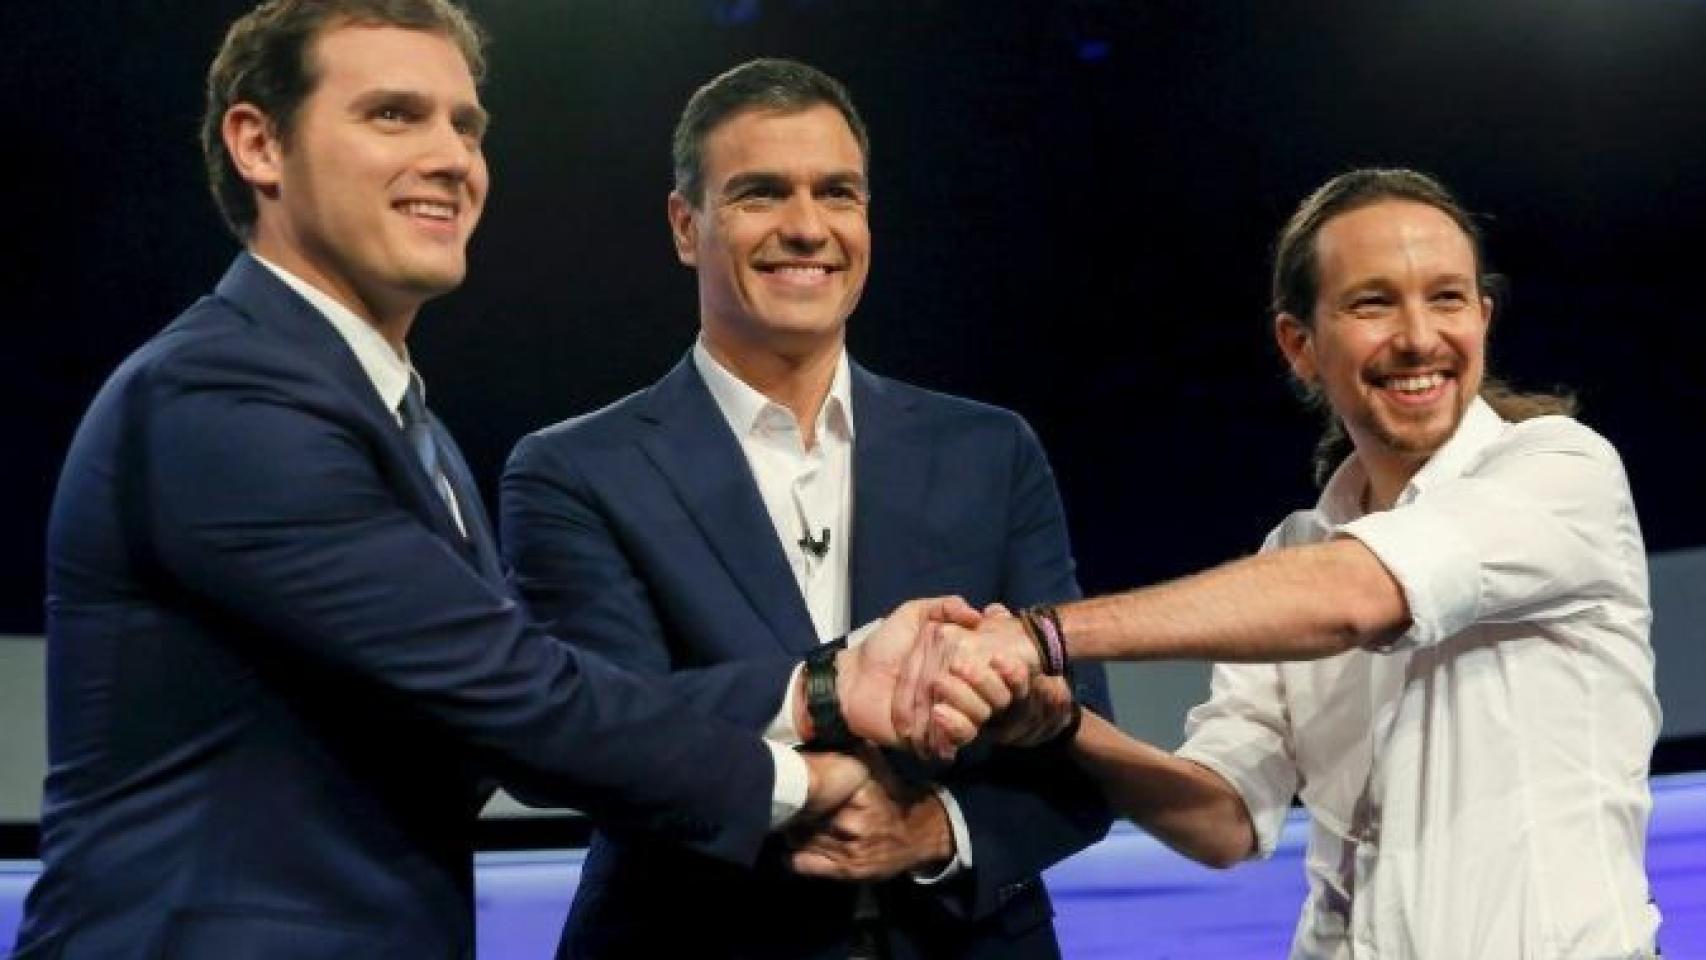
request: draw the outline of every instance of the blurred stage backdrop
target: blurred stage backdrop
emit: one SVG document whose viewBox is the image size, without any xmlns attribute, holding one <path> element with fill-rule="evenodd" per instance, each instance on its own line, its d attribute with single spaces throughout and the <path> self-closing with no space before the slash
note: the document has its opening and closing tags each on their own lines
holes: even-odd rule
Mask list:
<svg viewBox="0 0 1706 960">
<path fill-rule="evenodd" d="M 688 348 L 696 324 L 693 276 L 675 263 L 665 228 L 669 131 L 688 94 L 709 76 L 754 55 L 804 58 L 847 82 L 872 131 L 874 269 L 849 335 L 853 356 L 879 372 L 1018 409 L 1039 431 L 1057 468 L 1086 590 L 1103 591 L 1178 575 L 1253 549 L 1281 515 L 1314 499 L 1307 463 L 1318 423 L 1294 401 L 1268 331 L 1266 276 L 1270 238 L 1302 194 L 1341 169 L 1370 164 L 1413 166 L 1439 175 L 1485 218 L 1491 264 L 1512 281 L 1494 322 L 1491 365 L 1523 387 L 1574 386 L 1586 420 L 1623 451 L 1654 560 L 1661 698 L 1668 717 L 1657 770 L 1706 768 L 1706 522 L 1696 450 L 1706 429 L 1701 347 L 1706 346 L 1706 0 L 1395 0 L 1385 3 L 1155 0 L 471 0 L 494 37 L 485 99 L 496 120 L 487 145 L 495 182 L 465 288 L 426 309 L 412 342 L 438 411 L 459 438 L 490 499 L 509 446 L 529 429 L 598 407 L 655 379 Z M 6 426 L 0 485 L 0 635 L 0 693 L 0 822 L 33 820 L 40 761 L 39 681 L 43 525 L 61 456 L 84 405 L 115 363 L 215 281 L 236 249 L 208 200 L 195 141 L 204 71 L 225 26 L 249 0 L 28 0 L 8 5 L 9 53 L 0 63 L 14 227 L 5 262 L 8 320 L 0 401 Z M 1166 746 L 1177 742 L 1182 712 L 1204 692 L 1204 668 L 1181 664 L 1116 671 L 1122 722 Z"/>
</svg>

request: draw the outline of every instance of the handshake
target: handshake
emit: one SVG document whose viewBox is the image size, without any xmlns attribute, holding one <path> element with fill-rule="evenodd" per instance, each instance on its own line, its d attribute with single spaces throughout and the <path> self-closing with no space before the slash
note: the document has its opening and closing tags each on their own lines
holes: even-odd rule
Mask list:
<svg viewBox="0 0 1706 960">
<path fill-rule="evenodd" d="M 1066 658 L 1058 624 L 1041 612 L 1015 616 L 997 604 L 978 612 L 957 596 L 913 601 L 901 605 L 862 641 L 843 649 L 824 649 L 808 661 L 796 700 L 794 722 L 812 753 L 806 754 L 811 783 L 801 822 L 795 825 L 795 868 L 816 875 L 855 879 L 883 878 L 896 866 L 915 868 L 930 858 L 882 861 L 883 869 L 871 869 L 866 857 L 820 857 L 827 849 L 846 854 L 869 827 L 888 835 L 919 824 L 909 813 L 937 802 L 919 790 L 902 788 L 873 746 L 905 750 L 932 764 L 944 764 L 978 737 L 1009 746 L 1034 746 L 1062 736 L 1077 717 L 1072 691 L 1062 674 Z M 887 847 L 919 849 L 919 842 L 889 843 Z"/>
</svg>

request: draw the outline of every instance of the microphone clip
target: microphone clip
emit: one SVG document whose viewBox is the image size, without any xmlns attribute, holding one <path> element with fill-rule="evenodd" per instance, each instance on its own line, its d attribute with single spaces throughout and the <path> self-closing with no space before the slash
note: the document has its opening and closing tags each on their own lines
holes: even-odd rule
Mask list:
<svg viewBox="0 0 1706 960">
<path fill-rule="evenodd" d="M 821 532 L 821 538 L 814 540 L 808 528 L 796 542 L 802 551 L 820 561 L 826 557 L 829 549 L 831 532 L 828 527 L 824 527 Z"/>
</svg>

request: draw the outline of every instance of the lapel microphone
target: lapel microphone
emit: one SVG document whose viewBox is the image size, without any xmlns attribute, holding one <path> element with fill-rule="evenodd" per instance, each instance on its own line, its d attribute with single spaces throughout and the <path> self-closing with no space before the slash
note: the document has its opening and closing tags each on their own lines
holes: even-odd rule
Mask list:
<svg viewBox="0 0 1706 960">
<path fill-rule="evenodd" d="M 813 539 L 809 530 L 805 531 L 796 543 L 804 552 L 821 561 L 826 557 L 830 542 L 830 529 L 826 527 L 822 530 L 821 539 Z"/>
</svg>

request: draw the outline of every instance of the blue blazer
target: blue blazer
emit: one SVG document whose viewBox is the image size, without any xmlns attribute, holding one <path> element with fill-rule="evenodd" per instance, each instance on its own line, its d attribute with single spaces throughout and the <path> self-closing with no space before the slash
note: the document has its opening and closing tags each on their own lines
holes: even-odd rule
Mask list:
<svg viewBox="0 0 1706 960">
<path fill-rule="evenodd" d="M 508 593 L 477 491 L 448 434 L 434 425 L 469 534 L 464 539 L 357 360 L 326 319 L 245 254 L 215 289 L 124 362 L 95 399 L 70 448 L 50 516 L 48 623 L 49 763 L 42 822 L 44 871 L 28 898 L 17 947 L 24 958 L 431 958 L 472 956 L 472 834 L 488 777 L 694 849 L 697 856 L 754 861 L 767 831 L 772 761 L 752 733 L 692 713 L 675 695 L 533 628 Z"/>
<path fill-rule="evenodd" d="M 780 708 L 783 681 L 818 639 L 741 449 L 689 356 L 660 382 L 603 410 L 530 435 L 517 446 L 503 478 L 500 537 L 522 597 L 548 629 L 638 671 L 668 677 L 703 710 L 761 730 Z M 852 622 L 866 623 L 911 597 L 957 593 L 978 605 L 997 600 L 1015 606 L 1079 596 L 1061 505 L 1043 450 L 1026 424 L 1012 413 L 874 376 L 853 367 L 855 492 L 850 567 Z M 1066 758 L 1038 751 L 999 751 L 956 767 L 946 780 L 968 821 L 976 867 L 964 876 L 930 888 L 905 878 L 879 885 L 879 895 L 901 958 L 1057 956 L 1040 870 L 1103 837 L 1111 818 L 1098 792 Z M 749 873 L 643 839 L 599 834 L 593 842 L 559 956 L 845 957 L 853 908 L 851 885 L 801 879 L 772 861 Z M 1094 666 L 1077 676 L 1082 699 L 1106 712 L 1105 676 Z"/>
</svg>

